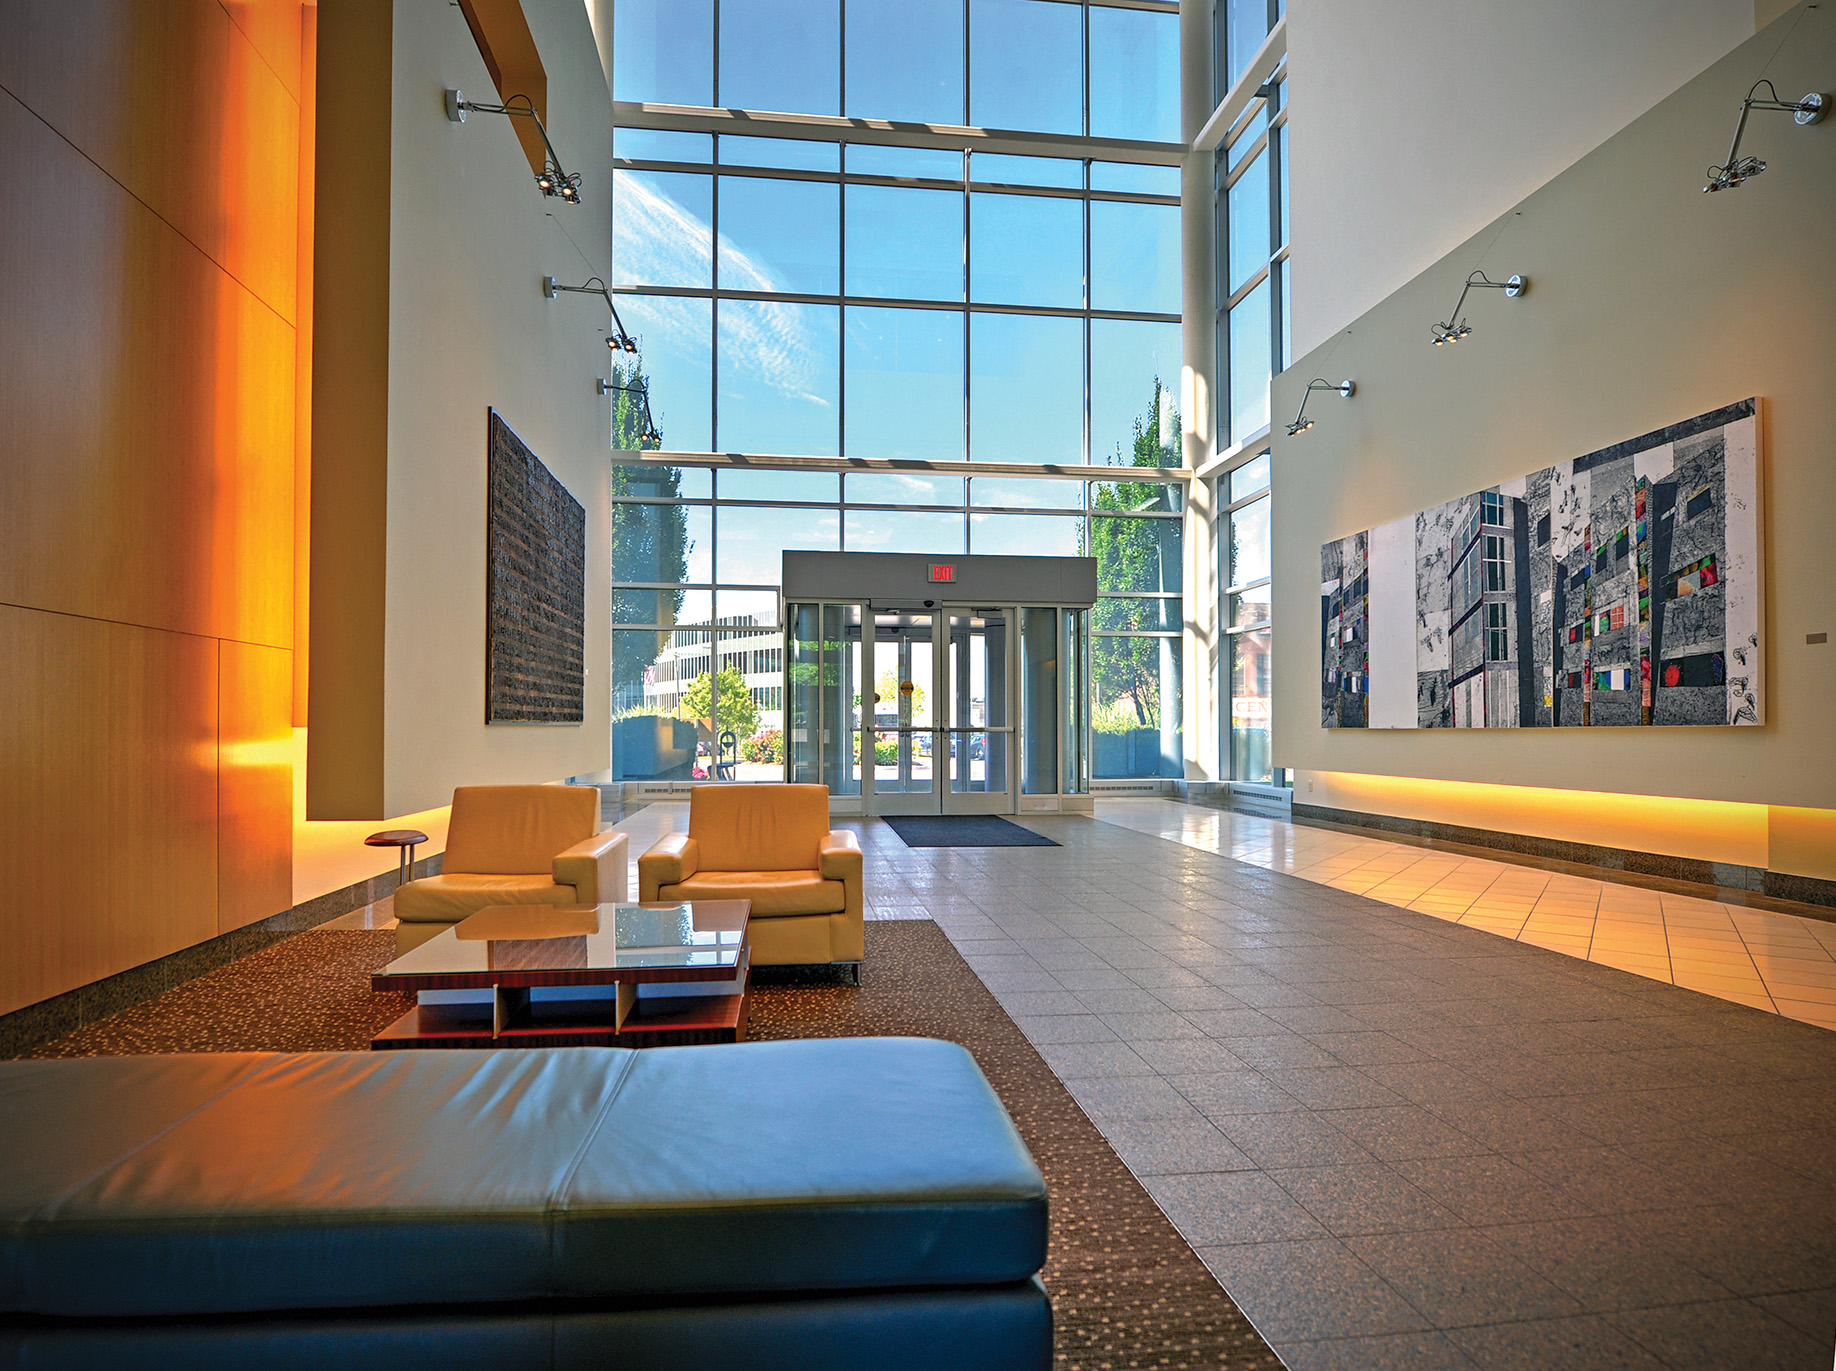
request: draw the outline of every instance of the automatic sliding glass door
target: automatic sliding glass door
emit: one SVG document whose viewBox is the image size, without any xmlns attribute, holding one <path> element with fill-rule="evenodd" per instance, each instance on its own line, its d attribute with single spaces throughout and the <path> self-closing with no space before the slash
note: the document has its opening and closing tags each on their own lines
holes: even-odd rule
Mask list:
<svg viewBox="0 0 1836 1371">
<path fill-rule="evenodd" d="M 872 749 L 870 814 L 934 814 L 939 812 L 940 737 L 935 707 L 939 696 L 937 636 L 939 616 L 924 610 L 873 610 L 873 659 L 871 670 Z"/>
<path fill-rule="evenodd" d="M 944 813 L 1013 813 L 1011 764 L 1013 733 L 1009 720 L 1011 611 L 1004 609 L 953 610 L 940 625 L 946 632 L 945 650 L 940 656 L 942 696 L 946 701 L 943 734 L 949 762 L 949 786 L 942 796 Z"/>
</svg>

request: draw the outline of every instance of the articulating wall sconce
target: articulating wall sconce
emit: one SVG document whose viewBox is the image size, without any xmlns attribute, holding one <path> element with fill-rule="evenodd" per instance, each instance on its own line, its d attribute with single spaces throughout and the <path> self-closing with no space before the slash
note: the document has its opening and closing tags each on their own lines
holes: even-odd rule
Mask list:
<svg viewBox="0 0 1836 1371">
<path fill-rule="evenodd" d="M 1807 126 L 1820 122 L 1826 110 L 1827 100 L 1823 94 L 1811 92 L 1797 102 L 1781 102 L 1771 80 L 1761 79 L 1755 83 L 1743 101 L 1737 125 L 1726 162 L 1708 169 L 1709 182 L 1702 188 L 1706 194 L 1736 187 L 1767 169 L 1767 162 L 1755 156 L 1741 157 L 1739 150 L 1750 112 L 1756 109 L 1792 113 L 1798 126 Z M 1755 94 L 1762 85 L 1773 95 L 1770 100 L 1755 99 Z"/>
<path fill-rule="evenodd" d="M 617 312 L 612 296 L 600 278 L 594 276 L 580 286 L 562 285 L 554 276 L 544 276 L 542 286 L 544 298 L 556 299 L 559 293 L 585 293 L 603 297 L 611 314 L 612 328 L 605 340 L 610 350 L 636 354 L 639 350 L 638 342 L 627 333 Z"/>
<path fill-rule="evenodd" d="M 515 95 L 501 105 L 486 104 L 467 100 L 460 89 L 446 89 L 445 104 L 448 119 L 456 123 L 465 123 L 468 112 L 474 111 L 528 118 L 536 128 L 546 151 L 546 163 L 543 170 L 534 178 L 544 195 L 559 198 L 570 204 L 581 204 L 580 190 L 581 174 L 566 174 L 531 100 L 527 96 Z"/>
<path fill-rule="evenodd" d="M 608 378 L 596 378 L 596 392 L 602 396 L 620 392 L 637 396 L 642 415 L 642 425 L 639 438 L 640 443 L 660 445 L 661 437 L 655 426 L 648 403 L 647 387 L 615 383 Z"/>
<path fill-rule="evenodd" d="M 1472 328 L 1461 315 L 1461 310 L 1470 291 L 1475 288 L 1493 288 L 1505 290 L 1507 298 L 1519 298 L 1529 289 L 1528 277 L 1514 274 L 1505 281 L 1492 281 L 1479 269 L 1469 274 L 1454 308 L 1449 314 L 1448 321 L 1434 324 L 1431 329 L 1433 345 L 1438 346 L 1459 341 L 1470 335 Z"/>
<path fill-rule="evenodd" d="M 1356 393 L 1355 381 L 1348 379 L 1335 385 L 1322 378 L 1314 378 L 1308 383 L 1295 419 L 1287 428 L 1287 435 L 1292 437 L 1313 427 L 1314 421 L 1305 417 L 1305 411 L 1312 393 L 1320 390 L 1337 392 L 1342 398 L 1349 399 Z"/>
</svg>

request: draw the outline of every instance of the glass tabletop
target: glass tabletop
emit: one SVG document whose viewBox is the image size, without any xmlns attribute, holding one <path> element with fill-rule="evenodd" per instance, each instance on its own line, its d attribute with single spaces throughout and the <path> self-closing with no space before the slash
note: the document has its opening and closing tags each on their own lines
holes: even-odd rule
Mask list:
<svg viewBox="0 0 1836 1371">
<path fill-rule="evenodd" d="M 634 978 L 617 973 L 670 970 L 730 975 L 741 965 L 749 903 L 738 899 L 655 905 L 608 903 L 596 906 L 496 906 L 484 909 L 386 965 L 378 975 L 389 977 L 457 977 L 552 972 L 609 973 L 607 979 Z"/>
</svg>

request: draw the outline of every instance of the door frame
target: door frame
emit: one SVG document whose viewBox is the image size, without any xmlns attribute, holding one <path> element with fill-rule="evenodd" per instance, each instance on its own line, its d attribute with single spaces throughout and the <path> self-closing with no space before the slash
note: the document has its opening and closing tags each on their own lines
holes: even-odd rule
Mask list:
<svg viewBox="0 0 1836 1371">
<path fill-rule="evenodd" d="M 932 705 L 929 726 L 909 730 L 914 737 L 928 733 L 931 742 L 932 788 L 927 792 L 881 792 L 875 783 L 872 749 L 880 730 L 869 716 L 862 719 L 859 758 L 863 812 L 870 816 L 977 814 L 1016 814 L 1019 779 L 1017 708 L 1018 674 L 1018 606 L 939 601 L 932 607 L 903 611 L 931 615 L 931 679 L 926 685 Z M 1005 725 L 991 728 L 952 727 L 946 722 L 953 688 L 949 667 L 949 618 L 978 610 L 997 612 L 1006 617 Z M 950 743 L 953 737 L 996 733 L 1008 737 L 1007 786 L 1004 791 L 957 792 L 950 789 Z M 863 632 L 863 644 L 870 644 L 862 663 L 863 716 L 871 715 L 869 699 L 880 672 L 878 635 Z M 877 612 L 870 603 L 863 605 L 863 625 Z"/>
</svg>

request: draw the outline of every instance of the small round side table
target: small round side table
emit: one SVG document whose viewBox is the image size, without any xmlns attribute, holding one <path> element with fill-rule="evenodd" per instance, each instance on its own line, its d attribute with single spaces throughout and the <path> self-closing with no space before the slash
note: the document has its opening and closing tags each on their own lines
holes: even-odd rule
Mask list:
<svg viewBox="0 0 1836 1371">
<path fill-rule="evenodd" d="M 394 847 L 399 849 L 398 884 L 407 882 L 411 878 L 415 847 L 429 840 L 426 834 L 416 830 L 386 830 L 369 835 L 364 840 L 365 846 L 380 847 Z"/>
</svg>

